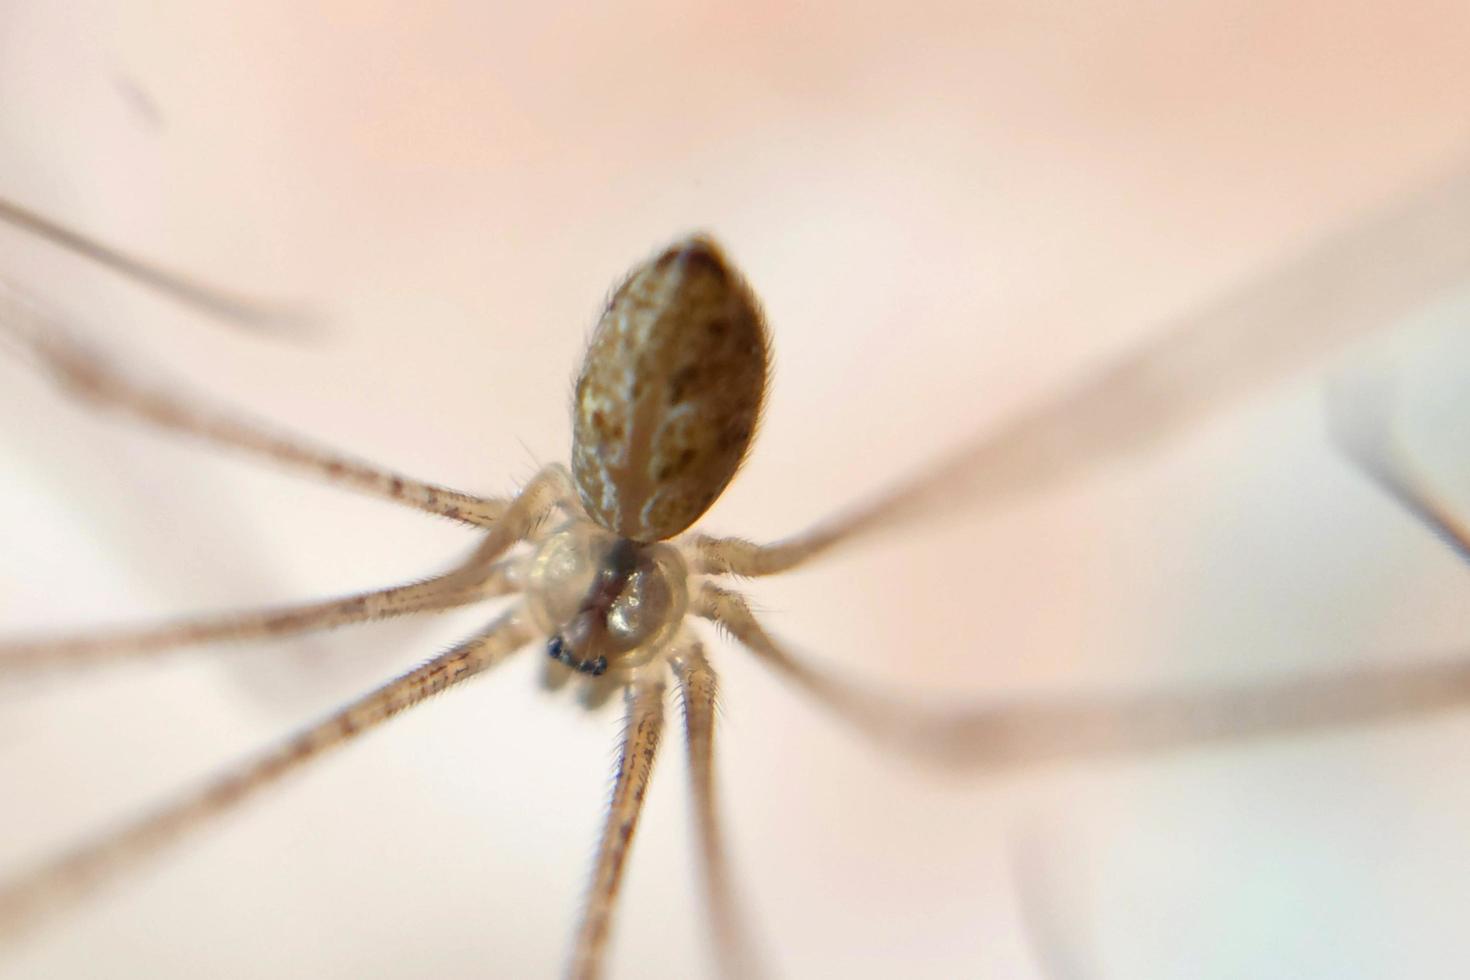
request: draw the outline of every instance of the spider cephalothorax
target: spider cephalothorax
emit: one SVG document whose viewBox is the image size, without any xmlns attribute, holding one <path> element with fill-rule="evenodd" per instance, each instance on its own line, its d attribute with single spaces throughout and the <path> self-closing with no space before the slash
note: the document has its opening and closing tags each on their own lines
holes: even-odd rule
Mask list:
<svg viewBox="0 0 1470 980">
<path fill-rule="evenodd" d="M 528 604 L 538 627 L 550 636 L 546 650 L 553 661 L 582 673 L 600 677 L 611 668 L 625 672 L 642 665 L 667 646 L 688 605 L 687 570 L 678 550 L 663 544 L 644 545 L 605 532 L 589 521 L 573 519 L 549 535 L 536 551 L 526 589 Z"/>
</svg>

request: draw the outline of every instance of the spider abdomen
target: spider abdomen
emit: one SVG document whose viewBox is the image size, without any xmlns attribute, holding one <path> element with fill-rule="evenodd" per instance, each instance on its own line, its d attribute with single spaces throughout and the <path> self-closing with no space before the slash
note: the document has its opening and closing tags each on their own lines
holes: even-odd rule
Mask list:
<svg viewBox="0 0 1470 980">
<path fill-rule="evenodd" d="M 594 332 L 576 385 L 572 468 L 579 495 L 590 517 L 613 534 L 641 542 L 664 540 L 686 529 L 711 506 L 738 470 L 754 435 L 763 400 L 769 364 L 766 332 L 756 299 L 711 240 L 696 235 L 675 244 L 636 269 L 614 293 Z"/>
</svg>

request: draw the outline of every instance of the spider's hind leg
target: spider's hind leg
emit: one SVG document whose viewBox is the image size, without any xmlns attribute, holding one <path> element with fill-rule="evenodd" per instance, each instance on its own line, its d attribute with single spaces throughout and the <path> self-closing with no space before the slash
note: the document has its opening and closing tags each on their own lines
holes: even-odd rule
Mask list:
<svg viewBox="0 0 1470 980">
<path fill-rule="evenodd" d="M 415 479 L 275 430 L 234 412 L 216 407 L 201 397 L 142 381 L 77 340 L 56 314 L 0 282 L 0 348 L 7 347 L 39 368 L 64 394 L 92 408 L 114 412 L 158 429 L 188 435 L 216 447 L 242 451 L 327 482 L 479 527 L 493 528 L 509 503 L 504 500 L 480 497 Z"/>
<path fill-rule="evenodd" d="M 234 325 L 251 329 L 297 331 L 311 322 L 310 318 L 298 312 L 231 292 L 112 247 L 7 199 L 0 198 L 0 222 L 37 237 L 196 310 Z"/>
</svg>

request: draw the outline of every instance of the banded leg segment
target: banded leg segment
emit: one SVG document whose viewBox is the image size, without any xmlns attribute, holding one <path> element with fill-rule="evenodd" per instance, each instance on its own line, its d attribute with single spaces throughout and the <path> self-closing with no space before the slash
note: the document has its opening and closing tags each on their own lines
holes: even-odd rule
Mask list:
<svg viewBox="0 0 1470 980">
<path fill-rule="evenodd" d="M 522 490 L 469 558 L 450 571 L 427 580 L 346 597 L 279 609 L 190 618 L 160 625 L 65 638 L 30 641 L 0 641 L 0 673 L 139 656 L 205 643 L 284 636 L 376 619 L 444 610 L 517 591 L 519 561 L 498 559 L 514 544 L 535 534 L 548 509 L 564 504 L 571 488 L 566 468 L 553 465 L 543 470 Z"/>
<path fill-rule="evenodd" d="M 706 583 L 692 602 L 692 613 L 724 627 L 746 648 L 825 707 L 883 745 L 911 753 L 926 761 L 964 768 L 1008 768 L 1107 757 L 1143 755 L 1209 744 L 1412 720 L 1438 712 L 1470 707 L 1470 660 L 1459 658 L 1402 667 L 1379 667 L 1348 672 L 1299 675 L 1290 679 L 1207 690 L 1181 690 L 1110 696 L 1082 696 L 997 703 L 974 708 L 940 709 L 909 704 L 864 690 L 802 663 L 771 638 L 738 595 Z"/>
<path fill-rule="evenodd" d="M 591 885 L 577 930 L 568 976 L 576 980 L 592 980 L 602 974 L 612 917 L 627 857 L 640 816 L 664 724 L 664 682 L 661 675 L 651 672 L 635 677 L 626 694 L 626 722 L 611 802 L 597 852 Z"/>
<path fill-rule="evenodd" d="M 764 976 L 756 948 L 740 910 L 731 875 L 717 803 L 713 744 L 717 701 L 717 678 L 697 639 L 685 635 L 672 661 L 681 686 L 695 830 L 699 849 L 698 866 L 719 975 L 735 980 Z"/>
<path fill-rule="evenodd" d="M 504 500 L 479 497 L 408 477 L 286 435 L 213 406 L 196 396 L 186 396 L 131 378 L 69 336 L 67 329 L 55 318 L 11 290 L 0 288 L 0 340 L 8 341 L 50 374 L 63 393 L 101 409 L 111 410 L 163 430 L 189 435 L 215 446 L 241 450 L 331 483 L 475 526 L 492 527 L 506 506 Z"/>
<path fill-rule="evenodd" d="M 516 588 L 509 564 L 501 563 L 470 579 L 460 570 L 419 582 L 366 592 L 350 596 L 270 610 L 240 612 L 188 618 L 156 625 L 34 641 L 0 641 L 0 673 L 72 666 L 144 656 L 201 644 L 283 637 L 367 621 L 449 609 L 512 592 Z"/>
<path fill-rule="evenodd" d="M 223 773 L 154 812 L 0 887 L 0 940 L 15 937 L 159 853 L 317 757 L 440 692 L 491 667 L 531 640 L 534 634 L 518 609 L 499 618 L 487 629 L 251 759 Z"/>
<path fill-rule="evenodd" d="M 500 515 L 466 562 L 471 567 L 487 567 L 518 542 L 538 536 L 542 524 L 553 508 L 570 508 L 577 497 L 570 473 L 563 464 L 550 464 L 538 472 L 522 489 L 512 501 L 502 507 Z"/>
</svg>

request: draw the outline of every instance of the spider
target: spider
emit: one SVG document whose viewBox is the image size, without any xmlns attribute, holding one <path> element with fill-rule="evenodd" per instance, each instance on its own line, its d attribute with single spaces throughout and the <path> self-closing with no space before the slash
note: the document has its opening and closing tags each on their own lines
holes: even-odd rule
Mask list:
<svg viewBox="0 0 1470 980">
<path fill-rule="evenodd" d="M 619 888 L 664 727 L 670 682 L 681 693 L 701 884 L 721 974 L 746 977 L 764 972 L 733 895 L 716 800 L 713 746 L 718 683 L 694 619 L 712 624 L 823 706 L 881 744 L 939 765 L 996 768 L 1171 749 L 1193 744 L 1413 715 L 1462 703 L 1467 667 L 1453 663 L 1219 689 L 941 708 L 912 704 L 805 662 L 769 633 L 730 580 L 786 572 L 864 536 L 936 514 L 946 506 L 1035 490 L 1163 437 L 1395 314 L 1462 275 L 1459 239 L 1423 235 L 1464 209 L 1465 180 L 1458 179 L 1337 238 L 875 502 L 769 546 L 690 531 L 737 473 L 754 440 L 769 379 L 770 338 L 754 293 L 711 237 L 692 234 L 643 261 L 613 292 L 591 338 L 574 390 L 572 462 L 544 467 L 510 499 L 486 498 L 422 481 L 274 432 L 191 397 L 144 382 L 88 349 L 47 309 L 9 289 L 1 296 L 0 337 L 80 402 L 457 522 L 480 535 L 471 555 L 433 578 L 330 600 L 81 636 L 0 642 L 0 670 L 17 672 L 145 657 L 187 646 L 299 634 L 373 619 L 430 614 L 510 596 L 510 605 L 472 636 L 137 819 L 0 886 L 0 938 L 13 940 L 323 754 L 525 649 L 539 650 L 547 689 L 580 683 L 588 707 L 623 693 L 626 717 L 609 806 L 567 967 L 569 977 L 601 974 Z M 253 306 L 107 248 L 13 205 L 0 204 L 0 217 L 216 315 L 268 322 Z M 1470 538 L 1417 482 L 1384 435 L 1361 426 L 1345 430 L 1345 446 L 1366 471 L 1434 529 L 1465 550 Z M 1339 315 L 1330 325 L 1294 323 L 1305 292 L 1325 287 L 1337 294 Z M 1351 278 L 1345 273 L 1386 257 L 1401 259 L 1392 274 Z"/>
</svg>

